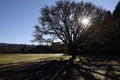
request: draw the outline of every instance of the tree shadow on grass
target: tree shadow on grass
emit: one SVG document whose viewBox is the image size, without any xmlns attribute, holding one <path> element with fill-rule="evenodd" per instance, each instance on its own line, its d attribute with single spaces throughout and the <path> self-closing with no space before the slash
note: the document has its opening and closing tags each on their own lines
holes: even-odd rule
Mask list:
<svg viewBox="0 0 120 80">
<path fill-rule="evenodd" d="M 19 66 L 13 67 L 14 66 L 0 67 L 0 79 L 5 80 L 120 80 L 119 74 L 115 74 L 114 71 L 118 72 L 119 73 L 120 73 L 120 69 L 118 68 L 114 69 L 112 65 L 111 66 L 109 65 L 102 65 L 92 63 L 96 61 L 89 61 L 85 59 L 85 61 L 76 62 L 72 62 L 68 60 L 64 61 L 59 61 L 55 60 L 47 62 L 48 61 L 38 62 L 26 63 Z M 116 65 L 119 67 L 120 65 Z M 103 73 L 102 71 L 103 69 Z"/>
</svg>

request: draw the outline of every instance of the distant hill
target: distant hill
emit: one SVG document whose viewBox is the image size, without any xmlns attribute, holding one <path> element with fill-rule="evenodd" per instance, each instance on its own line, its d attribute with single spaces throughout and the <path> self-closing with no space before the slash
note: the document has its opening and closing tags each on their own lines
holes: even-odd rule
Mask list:
<svg viewBox="0 0 120 80">
<path fill-rule="evenodd" d="M 6 54 L 11 53 L 22 53 L 27 52 L 27 50 L 35 47 L 35 45 L 31 45 L 21 44 L 12 44 L 4 43 L 0 43 L 0 53 Z"/>
<path fill-rule="evenodd" d="M 57 43 L 52 44 L 51 46 L 49 45 L 50 46 L 46 45 L 39 45 L 37 46 L 33 45 L 19 44 L 12 44 L 4 43 L 0 43 L 0 54 L 10 54 L 25 53 L 64 53 L 66 50 L 63 44 Z"/>
</svg>

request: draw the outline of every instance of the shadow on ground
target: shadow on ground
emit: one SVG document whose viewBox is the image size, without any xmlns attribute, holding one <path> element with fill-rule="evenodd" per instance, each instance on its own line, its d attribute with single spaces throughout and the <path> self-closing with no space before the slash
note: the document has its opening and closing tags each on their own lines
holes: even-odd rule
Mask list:
<svg viewBox="0 0 120 80">
<path fill-rule="evenodd" d="M 8 66 L 6 67 L 2 65 L 0 65 L 0 80 L 120 80 L 120 63 L 117 61 L 112 64 L 111 63 L 107 64 L 102 62 L 104 60 L 98 59 L 89 58 L 85 58 L 78 61 L 71 62 L 70 60 L 62 61 L 53 60 L 53 61 L 34 62 L 30 63 L 26 63 L 19 66 Z"/>
</svg>

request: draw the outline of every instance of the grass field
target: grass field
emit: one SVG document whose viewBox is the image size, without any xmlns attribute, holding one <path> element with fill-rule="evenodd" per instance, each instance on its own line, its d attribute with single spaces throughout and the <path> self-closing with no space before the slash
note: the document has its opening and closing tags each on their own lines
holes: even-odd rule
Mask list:
<svg viewBox="0 0 120 80">
<path fill-rule="evenodd" d="M 111 56 L 110 57 L 100 56 L 79 56 L 72 64 L 69 59 L 72 56 L 65 56 L 62 54 L 0 54 L 0 80 L 120 80 L 120 58 L 115 57 Z M 63 60 L 60 59 L 62 58 Z"/>
<path fill-rule="evenodd" d="M 45 60 L 57 59 L 61 59 L 59 58 L 63 57 L 63 54 L 0 54 L 0 64 L 15 64 L 29 62 L 33 62 Z"/>
</svg>

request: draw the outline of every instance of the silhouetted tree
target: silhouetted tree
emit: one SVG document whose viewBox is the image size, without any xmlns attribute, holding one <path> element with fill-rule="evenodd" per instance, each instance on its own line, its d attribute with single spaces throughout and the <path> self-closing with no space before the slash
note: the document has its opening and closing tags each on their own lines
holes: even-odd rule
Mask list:
<svg viewBox="0 0 120 80">
<path fill-rule="evenodd" d="M 119 48 L 120 50 L 120 1 L 119 1 L 116 6 L 114 11 L 113 12 L 113 19 L 114 17 L 113 21 L 114 25 L 114 29 L 113 29 L 115 33 L 114 34 L 113 40 L 115 49 L 117 50 L 114 50 L 118 53 L 120 52 Z M 118 54 L 118 55 L 119 55 L 120 54 Z"/>
<path fill-rule="evenodd" d="M 90 40 L 88 46 L 86 46 L 82 49 L 85 49 L 84 51 L 87 50 L 88 53 L 90 51 L 92 53 L 99 53 L 103 55 L 107 54 L 108 55 L 112 54 L 113 55 L 117 55 L 115 54 L 120 52 L 119 50 L 120 46 L 120 23 L 119 19 L 115 19 L 111 13 L 110 11 L 107 11 L 104 16 L 104 18 L 93 32 L 93 33 L 89 35 L 93 36 L 89 38 L 91 39 L 87 39 Z M 87 48 L 86 50 L 85 48 Z"/>
<path fill-rule="evenodd" d="M 22 47 L 20 52 L 23 53 L 27 53 L 28 49 L 27 46 L 24 46 Z"/>
<path fill-rule="evenodd" d="M 53 42 L 51 46 L 51 48 L 52 48 L 58 51 L 58 52 L 65 53 L 67 52 L 67 48 L 65 44 L 58 42 Z"/>
<path fill-rule="evenodd" d="M 102 20 L 98 22 L 96 23 L 98 24 L 93 25 L 89 28 L 91 28 L 91 30 L 89 29 L 88 31 L 92 31 L 92 33 L 88 34 L 87 40 L 86 38 L 85 40 L 86 36 L 84 37 L 82 41 L 85 41 L 80 45 L 79 45 L 82 52 L 82 53 L 87 54 L 93 53 L 91 54 L 93 54 L 103 51 L 110 42 L 111 40 L 110 41 L 111 37 L 111 32 L 113 34 L 111 31 L 112 26 L 113 28 L 112 16 L 110 11 L 106 11 L 104 14 L 103 20 Z"/>
<path fill-rule="evenodd" d="M 45 6 L 45 7 L 41 9 L 41 17 L 40 15 L 39 21 L 42 26 L 35 26 L 35 34 L 34 32 L 35 41 L 42 42 L 49 38 L 44 37 L 47 35 L 49 35 L 50 39 L 56 39 L 56 38 L 60 40 L 66 45 L 67 45 L 68 49 L 68 54 L 72 55 L 73 60 L 75 57 L 76 59 L 77 52 L 78 54 L 77 48 L 78 50 L 78 45 L 82 44 L 82 42 L 92 31 L 90 30 L 94 30 L 97 25 L 103 18 L 103 16 L 105 12 L 106 11 L 96 6 L 91 3 L 85 2 L 81 2 L 75 3 L 74 1 L 66 0 L 60 0 L 62 1 L 57 1 L 55 6 L 50 6 L 52 7 Z M 82 19 L 84 18 L 88 18 L 90 21 L 90 23 L 86 25 L 82 24 Z M 92 28 L 93 27 L 95 28 Z"/>
<path fill-rule="evenodd" d="M 116 6 L 114 11 L 113 12 L 113 17 L 116 18 L 120 18 L 120 1 L 119 1 Z"/>
</svg>

